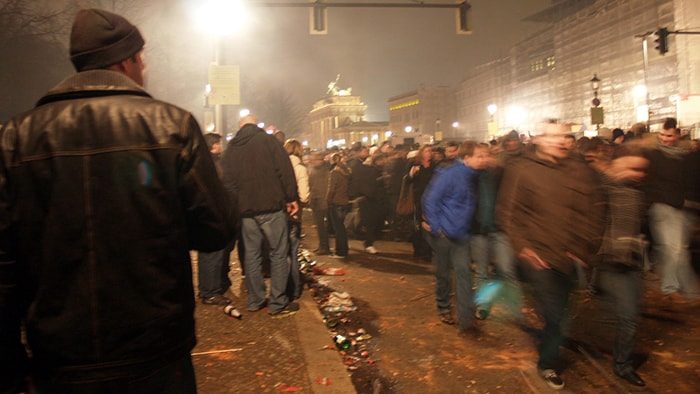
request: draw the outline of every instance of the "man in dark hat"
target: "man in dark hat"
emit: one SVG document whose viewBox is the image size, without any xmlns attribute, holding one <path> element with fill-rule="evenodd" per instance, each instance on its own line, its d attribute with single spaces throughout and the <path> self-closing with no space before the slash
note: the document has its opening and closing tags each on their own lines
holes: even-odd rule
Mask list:
<svg viewBox="0 0 700 394">
<path fill-rule="evenodd" d="M 195 393 L 196 387 L 190 353 L 195 343 L 193 286 L 189 250 L 214 251 L 224 248 L 229 234 L 228 202 L 198 124 L 189 112 L 152 98 L 142 87 L 144 79 L 143 39 L 138 29 L 122 16 L 91 8 L 77 12 L 70 36 L 70 58 L 78 73 L 69 77 L 42 97 L 34 109 L 11 119 L 0 132 L 0 366 L 0 392 L 21 392 L 28 377 L 37 393 L 113 392 L 134 393 Z"/>
</svg>

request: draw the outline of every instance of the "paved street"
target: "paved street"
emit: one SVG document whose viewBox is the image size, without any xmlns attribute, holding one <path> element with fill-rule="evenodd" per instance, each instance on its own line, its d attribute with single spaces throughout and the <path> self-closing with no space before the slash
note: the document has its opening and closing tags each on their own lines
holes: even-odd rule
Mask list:
<svg viewBox="0 0 700 394">
<path fill-rule="evenodd" d="M 238 263 L 234 261 L 232 293 L 244 317 L 240 321 L 225 316 L 219 307 L 197 305 L 199 343 L 193 353 L 201 393 L 301 392 L 310 393 L 508 393 L 520 392 L 545 393 L 552 391 L 535 375 L 536 355 L 533 336 L 540 324 L 526 301 L 515 316 L 499 304 L 487 320 L 479 323 L 484 334 L 478 339 L 458 337 L 456 326 L 448 326 L 438 321 L 433 294 L 434 283 L 430 263 L 414 259 L 409 242 L 377 241 L 378 256 L 363 253 L 360 241 L 352 240 L 349 260 L 338 260 L 323 256 L 317 257 L 318 266 L 344 268 L 345 276 L 313 275 L 324 288 L 349 293 L 359 310 L 343 314 L 337 327 L 328 328 L 318 310 L 318 301 L 306 289 L 301 301 L 301 312 L 289 317 L 274 320 L 263 311 L 252 313 L 245 311 Z M 647 382 L 647 388 L 637 388 L 613 376 L 611 372 L 611 353 L 613 329 L 597 298 L 588 298 L 583 291 L 576 294 L 569 333 L 572 340 L 562 351 L 564 379 L 569 393 L 621 393 L 625 392 L 674 393 L 694 393 L 700 383 L 700 310 L 689 308 L 670 310 L 659 302 L 658 281 L 644 281 L 647 288 L 639 338 L 639 373 Z M 367 352 L 362 357 L 352 353 L 355 347 L 343 355 L 331 348 L 333 332 L 355 335 L 359 329 L 365 330 L 372 337 L 356 344 Z M 306 225 L 303 246 L 309 249 L 316 247 L 315 230 Z"/>
</svg>

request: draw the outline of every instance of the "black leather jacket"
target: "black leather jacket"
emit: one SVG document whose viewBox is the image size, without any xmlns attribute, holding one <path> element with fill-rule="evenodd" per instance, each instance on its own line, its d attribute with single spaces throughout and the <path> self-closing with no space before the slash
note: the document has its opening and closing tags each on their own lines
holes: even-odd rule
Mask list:
<svg viewBox="0 0 700 394">
<path fill-rule="evenodd" d="M 40 100 L 36 108 L 9 121 L 0 133 L 0 350 L 1 380 L 6 385 L 14 372 L 22 364 L 23 350 L 19 342 L 20 318 L 26 321 L 27 341 L 39 370 L 87 379 L 115 373 L 128 373 L 145 365 L 188 354 L 195 344 L 194 319 L 194 298 L 189 250 L 215 251 L 224 247 L 231 230 L 227 199 L 198 124 L 187 111 L 154 99 L 123 74 L 99 69 L 70 76 Z"/>
</svg>

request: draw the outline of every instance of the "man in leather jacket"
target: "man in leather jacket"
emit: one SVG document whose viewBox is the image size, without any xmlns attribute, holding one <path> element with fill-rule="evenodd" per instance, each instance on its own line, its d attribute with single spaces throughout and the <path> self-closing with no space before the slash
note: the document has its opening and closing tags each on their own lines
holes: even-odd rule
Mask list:
<svg viewBox="0 0 700 394">
<path fill-rule="evenodd" d="M 35 108 L 10 120 L 0 132 L 0 367 L 0 392 L 20 392 L 28 376 L 35 393 L 79 392 L 190 393 L 197 391 L 189 352 L 195 344 L 194 300 L 189 250 L 215 251 L 224 247 L 230 232 L 229 204 L 199 127 L 189 112 L 151 97 L 142 87 L 145 67 L 142 57 L 144 42 L 137 28 L 119 15 L 94 9 L 78 11 L 71 32 L 70 57 L 78 73 L 66 79 L 40 99 Z M 22 326 L 27 339 L 22 341 Z"/>
</svg>

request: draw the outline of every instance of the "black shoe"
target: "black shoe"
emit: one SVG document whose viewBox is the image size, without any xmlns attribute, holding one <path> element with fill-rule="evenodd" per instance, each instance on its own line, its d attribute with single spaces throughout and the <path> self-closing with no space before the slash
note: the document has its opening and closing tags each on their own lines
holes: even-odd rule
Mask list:
<svg viewBox="0 0 700 394">
<path fill-rule="evenodd" d="M 634 385 L 642 387 L 646 385 L 643 379 L 632 369 L 630 369 L 623 371 L 619 371 L 615 370 L 615 374 L 630 383 Z"/>
<path fill-rule="evenodd" d="M 267 313 L 271 316 L 280 317 L 286 316 L 290 316 L 296 313 L 300 308 L 299 304 L 296 302 L 290 302 L 282 309 L 278 311 L 270 311 Z"/>
<path fill-rule="evenodd" d="M 203 298 L 202 299 L 202 303 L 208 305 L 217 305 L 221 306 L 230 304 L 232 302 L 230 299 L 219 294 L 217 294 L 211 297 Z"/>
<path fill-rule="evenodd" d="M 545 369 L 539 371 L 541 376 L 545 381 L 550 388 L 557 390 L 563 389 L 565 385 L 563 381 L 559 376 L 555 370 L 551 369 Z"/>
</svg>

